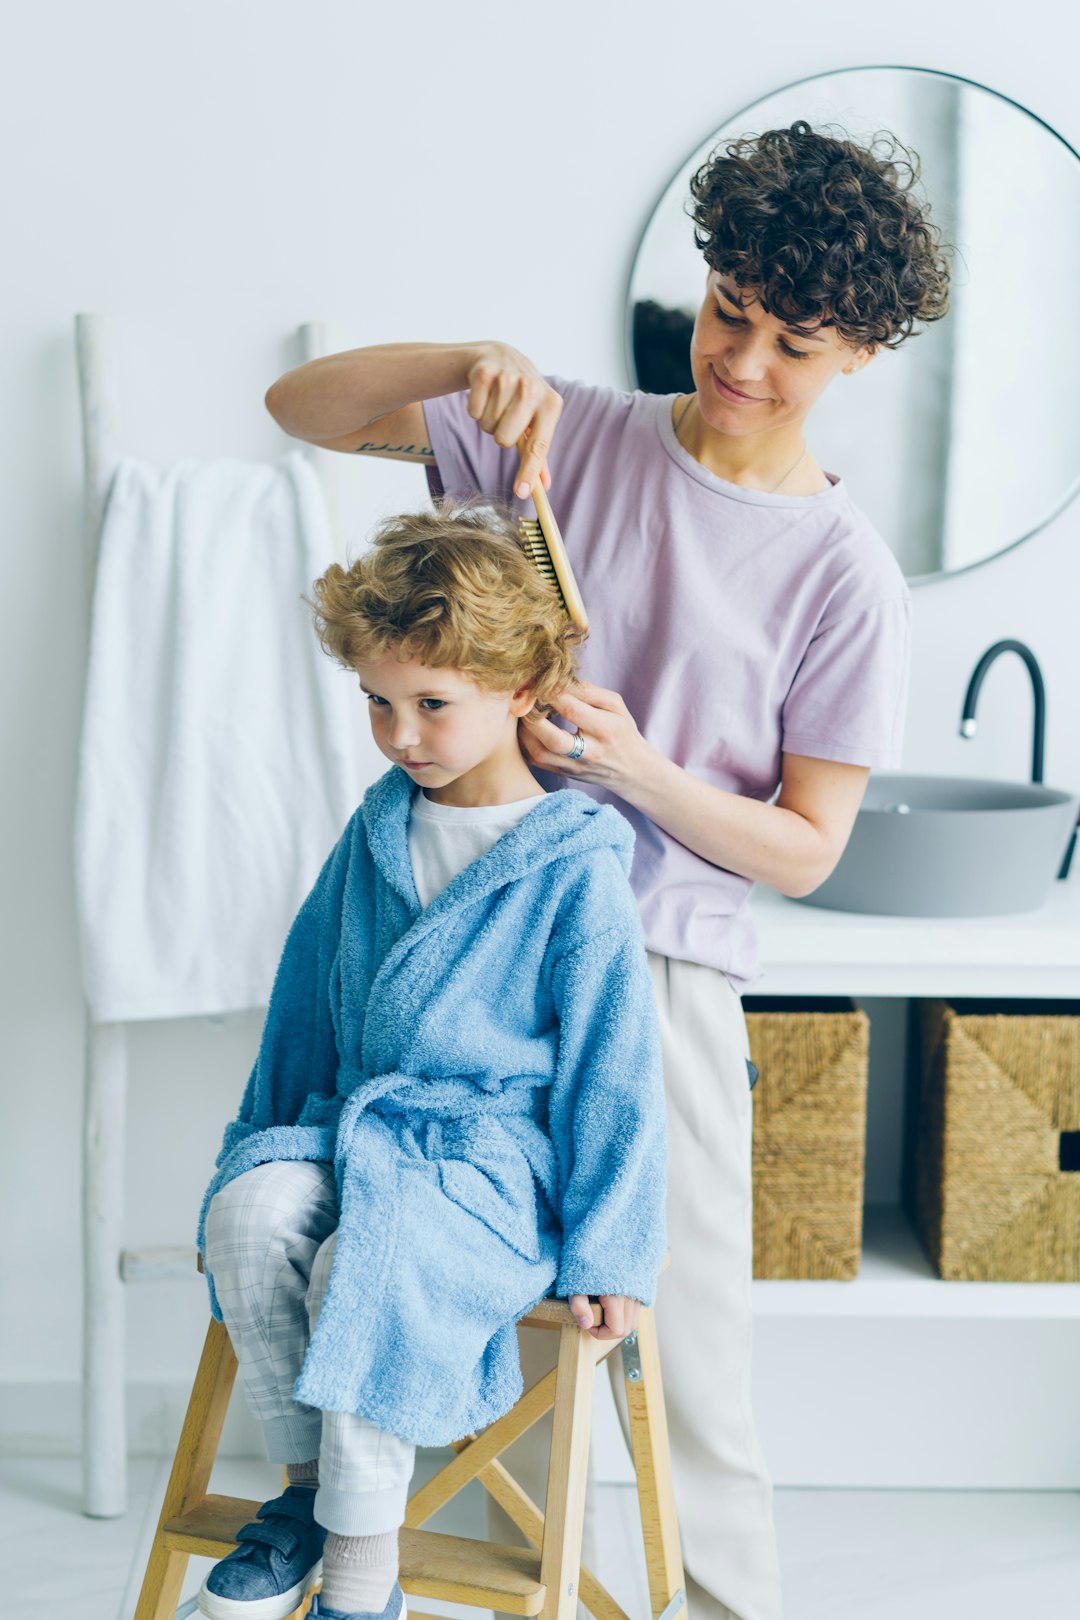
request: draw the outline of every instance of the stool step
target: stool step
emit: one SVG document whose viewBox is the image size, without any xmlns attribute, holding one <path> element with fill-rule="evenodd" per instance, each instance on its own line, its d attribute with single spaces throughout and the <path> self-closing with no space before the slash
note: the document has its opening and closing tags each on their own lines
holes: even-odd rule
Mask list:
<svg viewBox="0 0 1080 1620">
<path fill-rule="evenodd" d="M 167 1548 L 196 1556 L 219 1558 L 236 1546 L 236 1534 L 243 1525 L 253 1521 L 262 1502 L 226 1496 L 206 1495 L 199 1504 L 182 1515 L 166 1520 L 162 1525 L 162 1535 Z"/>
<path fill-rule="evenodd" d="M 424 1530 L 402 1529 L 400 1536 L 401 1584 L 407 1592 L 524 1616 L 534 1616 L 542 1610 L 547 1590 L 540 1579 L 540 1553 L 532 1549 L 472 1540 Z M 235 1547 L 238 1529 L 255 1519 L 259 1501 L 208 1494 L 195 1508 L 162 1524 L 162 1537 L 168 1550 L 217 1559 Z"/>
<path fill-rule="evenodd" d="M 526 1616 L 538 1615 L 544 1605 L 547 1590 L 540 1578 L 540 1553 L 533 1549 L 451 1536 L 432 1531 L 403 1528 L 400 1533 L 401 1584 L 406 1592 Z"/>
</svg>

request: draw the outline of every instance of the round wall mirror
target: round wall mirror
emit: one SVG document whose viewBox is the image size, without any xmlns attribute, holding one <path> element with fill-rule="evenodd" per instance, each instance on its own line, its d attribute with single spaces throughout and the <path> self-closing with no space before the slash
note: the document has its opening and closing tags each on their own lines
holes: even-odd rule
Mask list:
<svg viewBox="0 0 1080 1620">
<path fill-rule="evenodd" d="M 1076 265 L 1080 262 L 1080 157 L 1043 122 L 1003 96 L 960 78 L 909 68 L 864 68 L 815 76 L 784 88 L 748 107 L 719 128 L 681 166 L 649 219 L 633 265 L 628 296 L 627 346 L 634 385 L 654 393 L 693 391 L 686 347 L 708 274 L 687 211 L 690 177 L 714 149 L 730 140 L 805 119 L 815 128 L 870 144 L 876 132 L 889 131 L 921 158 L 920 189 L 954 254 L 950 313 L 850 377 L 838 376 L 816 404 L 808 425 L 809 442 L 820 465 L 843 476 L 851 495 L 890 544 L 909 580 L 923 580 L 973 567 L 1036 533 L 1074 496 L 1080 480 L 1080 322 L 1074 319 Z"/>
</svg>

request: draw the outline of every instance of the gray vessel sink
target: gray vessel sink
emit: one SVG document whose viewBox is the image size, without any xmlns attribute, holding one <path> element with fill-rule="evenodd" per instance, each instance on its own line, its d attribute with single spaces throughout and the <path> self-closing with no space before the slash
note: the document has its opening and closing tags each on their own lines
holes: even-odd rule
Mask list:
<svg viewBox="0 0 1080 1620">
<path fill-rule="evenodd" d="M 846 850 L 831 876 L 802 902 L 822 908 L 883 915 L 957 917 L 1012 914 L 1039 909 L 1049 897 L 1076 819 L 1078 796 L 1041 785 L 873 771 Z"/>
</svg>

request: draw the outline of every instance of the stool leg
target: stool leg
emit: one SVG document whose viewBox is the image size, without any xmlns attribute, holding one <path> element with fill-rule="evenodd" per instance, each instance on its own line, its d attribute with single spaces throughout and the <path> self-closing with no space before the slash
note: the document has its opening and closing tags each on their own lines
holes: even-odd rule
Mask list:
<svg viewBox="0 0 1080 1620">
<path fill-rule="evenodd" d="M 162 1526 L 195 1506 L 205 1496 L 237 1368 L 236 1358 L 224 1324 L 211 1320 L 179 1440 L 135 1614 L 134 1620 L 173 1620 L 190 1554 L 165 1548 Z"/>
<path fill-rule="evenodd" d="M 587 1481 L 587 1471 L 598 1341 L 573 1324 L 561 1328 L 540 1575 L 548 1591 L 540 1620 L 575 1620 L 579 1599 L 578 1585 Z"/>
<path fill-rule="evenodd" d="M 642 1309 L 636 1334 L 624 1341 L 622 1351 L 632 1454 L 635 1468 L 653 1618 L 659 1618 L 685 1586 L 671 1468 L 669 1441 L 661 1379 L 654 1313 L 651 1309 Z"/>
</svg>

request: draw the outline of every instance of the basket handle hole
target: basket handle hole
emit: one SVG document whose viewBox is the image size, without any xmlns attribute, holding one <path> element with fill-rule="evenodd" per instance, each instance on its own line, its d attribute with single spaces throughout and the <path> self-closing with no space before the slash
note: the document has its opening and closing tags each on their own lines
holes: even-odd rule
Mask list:
<svg viewBox="0 0 1080 1620">
<path fill-rule="evenodd" d="M 1080 1172 L 1080 1130 L 1063 1131 L 1060 1136 L 1059 1157 L 1060 1170 L 1068 1172 Z"/>
</svg>

